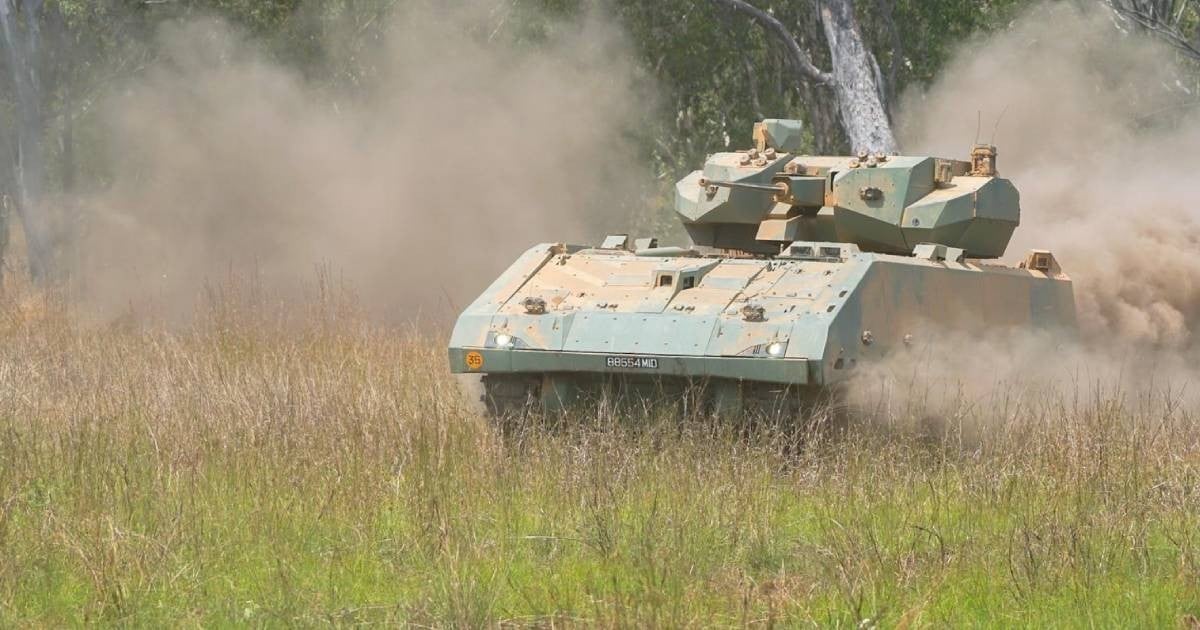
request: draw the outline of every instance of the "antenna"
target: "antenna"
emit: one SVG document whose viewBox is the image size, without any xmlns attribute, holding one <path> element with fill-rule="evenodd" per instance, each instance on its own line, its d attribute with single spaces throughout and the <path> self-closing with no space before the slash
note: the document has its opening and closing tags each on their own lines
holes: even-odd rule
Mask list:
<svg viewBox="0 0 1200 630">
<path fill-rule="evenodd" d="M 977 127 L 975 136 L 974 145 L 979 145 L 979 139 L 981 124 L 981 116 L 982 118 L 981 110 L 977 110 Z"/>
<path fill-rule="evenodd" d="M 999 127 L 1010 105 L 1006 104 L 1000 115 L 997 120 L 994 126 L 993 133 L 988 145 L 995 146 L 995 138 L 998 132 Z"/>
</svg>

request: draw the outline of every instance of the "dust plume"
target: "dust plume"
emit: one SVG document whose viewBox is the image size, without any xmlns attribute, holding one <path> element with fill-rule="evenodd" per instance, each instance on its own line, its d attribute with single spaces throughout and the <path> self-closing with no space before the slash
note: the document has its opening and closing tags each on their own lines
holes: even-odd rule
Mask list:
<svg viewBox="0 0 1200 630">
<path fill-rule="evenodd" d="M 74 272 L 84 298 L 101 309 L 144 299 L 175 310 L 190 308 L 202 285 L 234 270 L 282 293 L 313 276 L 314 266 L 326 265 L 377 313 L 391 317 L 444 316 L 468 302 L 524 249 L 538 242 L 580 239 L 590 243 L 606 223 L 619 223 L 622 194 L 635 194 L 641 171 L 626 132 L 640 120 L 649 98 L 618 26 L 596 15 L 556 27 L 542 44 L 508 44 L 486 2 L 399 12 L 364 65 L 369 70 L 354 89 L 334 90 L 270 59 L 257 44 L 218 20 L 194 20 L 170 24 L 159 33 L 160 59 L 136 79 L 119 87 L 103 106 L 104 143 L 113 180 L 108 190 L 80 201 L 86 212 Z"/>
<path fill-rule="evenodd" d="M 1089 339 L 1126 342 L 1175 349 L 1189 349 L 1199 341 L 1191 330 L 1200 315 L 1200 185 L 1195 185 L 1200 166 L 1200 94 L 1192 74 L 1183 73 L 1170 49 L 1095 4 L 1083 8 L 1066 2 L 1038 7 L 1001 34 L 966 44 L 935 85 L 925 94 L 909 94 L 904 103 L 901 134 L 908 151 L 962 155 L 976 135 L 978 116 L 982 116 L 981 142 L 996 136 L 1001 174 L 1014 180 L 1022 196 L 1022 223 L 1008 252 L 1014 258 L 1035 247 L 1052 249 L 1074 281 L 1081 326 Z"/>
<path fill-rule="evenodd" d="M 1052 249 L 1073 281 L 1081 334 L 1078 339 L 1026 330 L 996 331 L 983 337 L 959 335 L 934 327 L 917 336 L 924 342 L 858 374 L 853 389 L 854 403 L 887 418 L 919 418 L 943 429 L 965 419 L 993 428 L 1008 415 L 1052 416 L 1083 398 L 1114 400 L 1114 404 L 1200 402 L 1191 384 L 1200 380 L 1195 364 L 1200 338 L 1193 330 L 1200 317 L 1200 167 L 1200 88 L 1167 47 L 1095 4 L 1052 3 L 1038 6 L 1000 33 L 965 43 L 931 89 L 904 96 L 899 133 L 907 153 L 962 156 L 975 138 L 999 145 L 999 170 L 1021 190 L 1022 222 L 1009 249 L 1009 263 L 1021 259 L 1030 248 Z"/>
</svg>

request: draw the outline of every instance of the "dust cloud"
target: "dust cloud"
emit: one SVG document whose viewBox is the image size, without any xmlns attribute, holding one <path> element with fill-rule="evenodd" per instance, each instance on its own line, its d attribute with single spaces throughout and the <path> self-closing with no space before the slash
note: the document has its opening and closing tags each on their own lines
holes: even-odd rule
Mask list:
<svg viewBox="0 0 1200 630">
<path fill-rule="evenodd" d="M 1096 5 L 1055 3 L 1037 7 L 1000 33 L 965 43 L 931 89 L 904 96 L 899 124 L 901 142 L 908 153 L 963 156 L 974 139 L 999 145 L 999 170 L 1021 190 L 1022 222 L 1008 251 L 1009 263 L 1021 259 L 1030 248 L 1052 249 L 1073 281 L 1080 326 L 1079 338 L 1020 330 L 997 331 L 985 336 L 966 336 L 932 328 L 920 334 L 923 343 L 859 374 L 852 389 L 855 404 L 887 418 L 921 418 L 943 428 L 966 417 L 994 425 L 998 418 L 1056 413 L 1082 399 L 1199 400 L 1190 384 L 1200 380 L 1195 360 L 1200 344 L 1193 327 L 1200 318 L 1200 137 L 1200 94 L 1169 48 Z"/>
<path fill-rule="evenodd" d="M 1082 331 L 1092 340 L 1119 340 L 1162 348 L 1189 349 L 1199 341 L 1190 329 L 1200 316 L 1200 159 L 1200 88 L 1180 70 L 1170 49 L 1097 6 L 1082 8 L 1066 2 L 1039 7 L 1002 33 L 965 45 L 928 93 L 907 95 L 900 131 L 907 151 L 963 155 L 981 124 L 980 141 L 996 138 L 1001 174 L 1014 180 L 1022 196 L 1022 223 L 1008 252 L 1015 259 L 1032 247 L 1052 249 L 1074 281 Z"/>
<path fill-rule="evenodd" d="M 621 222 L 622 194 L 634 194 L 644 176 L 628 138 L 653 98 L 638 75 L 619 27 L 599 15 L 590 15 L 576 23 L 557 24 L 545 43 L 517 45 L 497 34 L 497 18 L 486 2 L 399 12 L 373 51 L 362 83 L 340 93 L 270 59 L 257 44 L 218 20 L 194 20 L 167 25 L 160 33 L 161 58 L 134 81 L 119 86 L 103 105 L 103 142 L 113 185 L 81 201 L 87 218 L 75 254 L 74 274 L 80 295 L 101 312 L 136 302 L 186 313 L 204 286 L 233 272 L 284 295 L 312 280 L 317 266 L 350 287 L 374 314 L 393 319 L 421 316 L 443 320 L 470 301 L 525 248 L 543 241 L 593 241 L 606 225 Z"/>
<path fill-rule="evenodd" d="M 550 240 L 591 241 L 607 227 L 628 222 L 616 209 L 635 202 L 650 171 L 639 162 L 628 131 L 644 122 L 652 99 L 618 26 L 599 15 L 559 28 L 546 44 L 522 47 L 488 40 L 486 5 L 477 8 L 400 13 L 373 54 L 373 71 L 352 93 L 334 93 L 270 59 L 256 45 L 218 21 L 185 22 L 162 30 L 163 59 L 104 104 L 113 186 L 91 198 L 77 265 L 82 294 L 93 304 L 116 308 L 139 298 L 186 309 L 204 283 L 233 270 L 251 270 L 260 282 L 277 289 L 310 277 L 315 264 L 329 263 L 377 313 L 405 318 L 420 314 L 449 318 L 529 244 Z M 1020 332 L 982 340 L 929 331 L 930 344 L 859 378 L 859 393 L 888 391 L 887 405 L 909 404 L 917 397 L 1005 404 L 1001 398 L 1056 383 L 1142 384 L 1196 376 L 1191 364 L 1200 342 L 1191 327 L 1200 315 L 1200 115 L 1198 86 L 1185 80 L 1170 49 L 1097 8 L 1058 3 L 1037 8 L 998 34 L 965 43 L 933 87 L 904 97 L 897 132 L 908 152 L 962 156 L 976 136 L 1000 146 L 999 169 L 1022 190 L 1023 222 L 1009 251 L 1014 260 L 1033 247 L 1053 249 L 1074 281 L 1084 343 Z"/>
</svg>

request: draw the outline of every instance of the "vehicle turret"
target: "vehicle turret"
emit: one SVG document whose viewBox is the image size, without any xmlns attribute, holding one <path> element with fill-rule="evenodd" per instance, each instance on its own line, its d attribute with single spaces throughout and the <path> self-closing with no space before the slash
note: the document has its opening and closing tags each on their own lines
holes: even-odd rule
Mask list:
<svg viewBox="0 0 1200 630">
<path fill-rule="evenodd" d="M 910 256 L 919 244 L 935 244 L 963 250 L 965 258 L 1001 258 L 1020 219 L 1019 194 L 1011 182 L 997 176 L 995 146 L 975 145 L 969 161 L 931 157 L 872 155 L 841 157 L 798 155 L 801 127 L 799 121 L 770 119 L 755 124 L 752 149 L 710 155 L 703 168 L 677 182 L 675 207 L 694 245 L 748 254 L 773 255 L 793 241 L 854 243 L 863 251 Z"/>
</svg>

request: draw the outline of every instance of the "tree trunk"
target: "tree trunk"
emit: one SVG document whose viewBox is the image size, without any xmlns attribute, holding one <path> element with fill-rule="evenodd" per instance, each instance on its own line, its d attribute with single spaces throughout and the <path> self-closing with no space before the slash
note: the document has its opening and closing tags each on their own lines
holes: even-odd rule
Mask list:
<svg viewBox="0 0 1200 630">
<path fill-rule="evenodd" d="M 854 12 L 852 0 L 818 0 L 820 24 L 827 43 L 833 68 L 831 73 L 818 68 L 790 30 L 772 14 L 757 8 L 745 0 L 714 0 L 719 3 L 748 16 L 785 45 L 790 62 L 800 80 L 800 92 L 810 106 L 814 127 L 829 126 L 828 116 L 822 116 L 823 95 L 820 88 L 832 88 L 843 128 L 853 151 L 891 154 L 897 151 L 898 146 L 891 129 L 886 102 L 886 89 L 877 62 L 864 40 Z M 833 133 L 817 128 L 813 130 L 820 150 L 837 143 Z"/>
<path fill-rule="evenodd" d="M 74 106 L 72 90 L 69 81 L 62 88 L 63 100 L 63 126 L 61 138 L 61 156 L 62 182 L 63 192 L 70 194 L 74 192 L 77 170 L 75 155 L 74 124 Z"/>
<path fill-rule="evenodd" d="M 0 189 L 0 274 L 2 274 L 7 261 L 5 257 L 7 254 L 10 237 L 11 215 L 10 209 L 11 205 L 10 197 L 4 190 Z"/>
<path fill-rule="evenodd" d="M 850 0 L 820 0 L 820 15 L 831 56 L 833 81 L 842 121 L 853 151 L 894 153 L 899 147 L 892 132 L 884 101 L 882 79 L 876 60 L 864 41 Z"/>
<path fill-rule="evenodd" d="M 42 96 L 35 63 L 40 45 L 38 15 L 42 4 L 41 0 L 24 0 L 21 6 L 25 17 L 24 29 L 17 21 L 14 4 L 23 0 L 0 0 L 0 39 L 8 58 L 13 90 L 16 97 L 17 114 L 15 162 L 12 166 L 15 194 L 12 199 L 26 236 L 30 273 L 35 280 L 45 280 L 50 260 L 47 232 L 41 206 L 42 202 L 45 164 L 42 142 L 43 124 L 41 106 Z"/>
<path fill-rule="evenodd" d="M 819 84 L 811 82 L 802 82 L 795 86 L 807 113 L 807 122 L 812 133 L 814 141 L 814 150 L 821 155 L 845 154 L 849 145 L 844 127 L 840 119 L 840 110 L 836 93 L 830 80 L 828 84 Z M 805 11 L 794 26 L 796 39 L 801 45 L 810 49 L 820 48 L 826 42 L 819 11 Z"/>
</svg>

